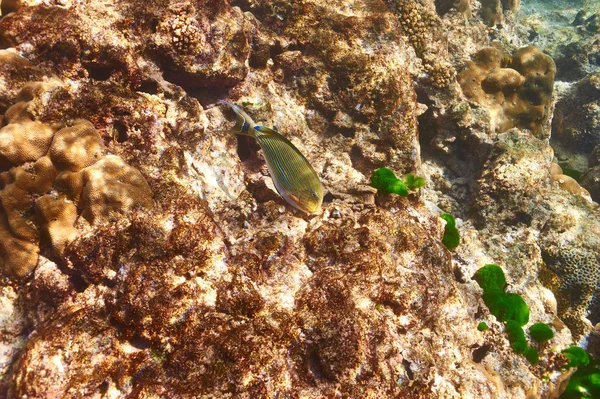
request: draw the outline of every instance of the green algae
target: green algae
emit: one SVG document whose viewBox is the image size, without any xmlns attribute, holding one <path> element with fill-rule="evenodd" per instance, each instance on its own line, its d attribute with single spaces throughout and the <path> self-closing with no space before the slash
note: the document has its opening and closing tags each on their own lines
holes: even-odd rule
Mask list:
<svg viewBox="0 0 600 399">
<path fill-rule="evenodd" d="M 547 324 L 543 323 L 536 323 L 529 327 L 529 332 L 532 338 L 536 341 L 540 343 L 546 342 L 554 337 L 554 333 Z"/>
<path fill-rule="evenodd" d="M 498 265 L 492 264 L 487 264 L 481 268 L 476 272 L 474 277 L 480 286 L 485 292 L 489 292 L 496 291 L 503 292 L 506 285 L 507 284 L 504 272 Z"/>
<path fill-rule="evenodd" d="M 522 326 L 528 323 L 529 319 L 529 309 L 523 298 L 519 295 L 514 293 L 506 293 L 505 288 L 507 284 L 505 275 L 502 269 L 498 265 L 492 264 L 487 264 L 481 268 L 475 273 L 474 278 L 483 290 L 482 299 L 492 314 L 500 321 L 505 323 L 505 332 L 511 347 L 516 354 L 523 354 L 532 365 L 536 365 L 539 361 L 539 355 L 537 350 L 528 346 L 527 340 Z"/>
<path fill-rule="evenodd" d="M 372 173 L 371 180 L 371 185 L 378 190 L 378 194 L 383 195 L 396 194 L 400 196 L 408 196 L 410 190 L 412 191 L 420 189 L 426 185 L 426 180 L 420 177 L 410 174 L 405 175 L 403 180 L 396 177 L 393 171 L 387 168 L 379 168 Z"/>
<path fill-rule="evenodd" d="M 498 265 L 492 264 L 488 264 L 478 270 L 475 275 L 475 279 L 483 290 L 482 298 L 490 311 L 498 320 L 504 322 L 515 321 L 521 326 L 525 325 L 529 320 L 529 308 L 521 296 L 517 294 L 503 292 L 506 285 L 506 279 L 503 271 Z"/>
<path fill-rule="evenodd" d="M 577 346 L 571 346 L 561 352 L 570 361 L 566 366 L 567 368 L 583 366 L 588 366 L 590 362 L 590 358 L 587 352 L 581 348 Z"/>
<path fill-rule="evenodd" d="M 442 242 L 447 249 L 452 250 L 458 246 L 460 242 L 460 237 L 457 227 L 456 229 L 455 220 L 451 214 L 445 213 L 440 215 L 441 218 L 447 222 L 445 228 L 443 237 Z"/>
<path fill-rule="evenodd" d="M 426 182 L 424 178 L 415 176 L 416 175 L 410 174 L 406 174 L 404 178 L 404 182 L 409 190 L 416 190 L 425 186 Z"/>
<path fill-rule="evenodd" d="M 524 354 L 527 349 L 527 341 L 522 327 L 516 320 L 510 320 L 506 322 L 505 328 L 511 347 L 515 353 L 520 354 Z"/>
<path fill-rule="evenodd" d="M 570 378 L 566 388 L 560 398 L 561 399 L 600 398 L 600 359 L 592 357 L 584 350 L 576 346 L 571 346 L 562 352 L 570 361 L 567 367 L 578 367 L 577 371 Z"/>
<path fill-rule="evenodd" d="M 533 365 L 537 365 L 539 361 L 539 355 L 538 351 L 534 348 L 528 347 L 525 351 L 524 355 L 529 362 Z"/>
<path fill-rule="evenodd" d="M 380 168 L 373 172 L 371 178 L 371 182 L 372 186 L 378 190 L 378 194 L 384 195 L 388 195 L 393 193 L 402 196 L 408 196 L 408 189 L 406 185 L 403 181 L 399 179 L 395 176 L 394 172 L 387 168 Z"/>
</svg>

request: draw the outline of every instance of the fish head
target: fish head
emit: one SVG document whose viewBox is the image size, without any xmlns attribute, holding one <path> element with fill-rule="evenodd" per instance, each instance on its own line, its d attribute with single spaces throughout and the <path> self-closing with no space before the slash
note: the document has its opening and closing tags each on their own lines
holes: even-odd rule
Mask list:
<svg viewBox="0 0 600 399">
<path fill-rule="evenodd" d="M 312 190 L 307 193 L 307 197 L 311 199 L 307 203 L 306 210 L 311 214 L 317 214 L 321 212 L 321 207 L 323 199 L 322 189 L 318 190 Z"/>
<path fill-rule="evenodd" d="M 319 214 L 321 210 L 321 207 L 323 199 L 323 192 L 322 187 L 319 183 L 318 187 L 312 188 L 306 188 L 300 191 L 293 193 L 289 193 L 285 196 L 292 205 L 301 210 L 310 214 Z"/>
</svg>

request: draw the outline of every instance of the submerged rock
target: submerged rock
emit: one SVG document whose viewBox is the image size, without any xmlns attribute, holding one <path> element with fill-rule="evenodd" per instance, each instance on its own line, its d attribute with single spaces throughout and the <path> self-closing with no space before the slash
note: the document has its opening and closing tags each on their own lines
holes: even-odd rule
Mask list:
<svg viewBox="0 0 600 399">
<path fill-rule="evenodd" d="M 600 244 L 598 209 L 593 202 L 551 184 L 552 149 L 548 143 L 555 66 L 547 55 L 529 46 L 517 51 L 502 41 L 496 57 L 475 68 L 471 59 L 497 51 L 489 48 L 492 38 L 509 35 L 502 24 L 490 27 L 479 19 L 479 2 L 399 1 L 203 1 L 182 5 L 164 0 L 76 3 L 21 0 L 16 8 L 2 0 L 0 30 L 0 51 L 0 136 L 1 198 L 0 221 L 0 256 L 4 266 L 0 289 L 0 374 L 0 396 L 7 397 L 262 397 L 548 397 L 557 396 L 567 375 L 562 357 L 541 346 L 536 367 L 512 350 L 501 323 L 487 309 L 473 274 L 486 263 L 500 263 L 506 274 L 506 293 L 520 294 L 530 309 L 530 324 L 543 321 L 556 331 L 550 345 L 558 351 L 590 333 L 598 298 L 590 283 L 585 295 L 573 296 L 573 286 L 591 281 L 570 270 L 589 270 L 565 263 L 565 257 L 548 258 L 549 248 L 576 248 L 591 260 Z M 240 104 L 257 123 L 274 127 L 310 159 L 326 190 L 322 213 L 311 217 L 289 206 L 275 191 L 259 147 L 252 140 L 219 131 L 231 127 L 229 110 L 218 106 L 219 98 Z M 399 177 L 409 172 L 427 178 L 428 184 L 405 197 L 378 195 L 369 182 L 372 171 L 387 166 Z M 453 213 L 462 242 L 451 254 L 442 243 L 444 228 L 440 213 Z M 516 12 L 520 2 L 496 2 L 488 23 L 504 19 L 498 5 Z M 7 256 L 15 266 L 27 266 L 19 279 L 7 272 Z M 508 112 L 511 100 L 518 102 L 518 112 Z M 478 332 L 481 321 L 490 328 Z"/>
</svg>

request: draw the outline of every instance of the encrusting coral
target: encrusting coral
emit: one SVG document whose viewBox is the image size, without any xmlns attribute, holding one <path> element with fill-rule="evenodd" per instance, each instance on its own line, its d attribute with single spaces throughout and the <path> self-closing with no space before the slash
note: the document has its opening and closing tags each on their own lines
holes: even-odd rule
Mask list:
<svg viewBox="0 0 600 399">
<path fill-rule="evenodd" d="M 597 255 L 587 250 L 571 246 L 560 247 L 552 246 L 543 251 L 545 264 L 556 276 L 558 287 L 556 293 L 559 317 L 571 328 L 573 335 L 577 338 L 585 333 L 589 328 L 582 318 L 587 317 L 593 325 L 600 321 L 600 267 Z"/>
<path fill-rule="evenodd" d="M 589 192 L 585 188 L 581 187 L 579 183 L 574 178 L 564 174 L 562 169 L 557 163 L 552 163 L 550 171 L 550 183 L 557 186 L 561 189 L 569 192 L 573 194 L 579 195 L 591 201 L 591 197 Z"/>
<path fill-rule="evenodd" d="M 556 70 L 553 60 L 535 47 L 529 46 L 515 51 L 510 57 L 497 48 L 493 47 L 484 48 L 474 55 L 473 60 L 468 62 L 465 68 L 458 74 L 457 78 L 464 94 L 469 99 L 478 103 L 489 112 L 493 131 L 497 133 L 502 133 L 514 127 L 528 129 L 537 137 L 547 137 L 549 132 L 545 125 L 551 114 L 551 109 L 553 86 Z"/>
<path fill-rule="evenodd" d="M 582 79 L 572 86 L 570 90 L 557 101 L 556 108 L 552 122 L 552 139 L 564 147 L 586 155 L 592 152 L 595 147 L 600 145 L 600 71 Z"/>
<path fill-rule="evenodd" d="M 128 211 L 138 204 L 146 206 L 152 206 L 152 193 L 141 173 L 126 164 L 117 156 L 107 155 L 103 142 L 92 124 L 84 120 L 75 120 L 72 125 L 60 129 L 33 119 L 27 108 L 29 103 L 21 101 L 6 110 L 4 117 L 6 125 L 0 129 L 0 235 L 1 270 L 9 276 L 24 277 L 36 267 L 39 241 L 48 242 L 56 256 L 61 256 L 66 244 L 75 238 L 77 231 L 74 224 L 80 214 L 92 223 L 105 220 Z M 44 84 L 25 86 L 19 97 L 31 99 L 44 88 Z"/>
</svg>

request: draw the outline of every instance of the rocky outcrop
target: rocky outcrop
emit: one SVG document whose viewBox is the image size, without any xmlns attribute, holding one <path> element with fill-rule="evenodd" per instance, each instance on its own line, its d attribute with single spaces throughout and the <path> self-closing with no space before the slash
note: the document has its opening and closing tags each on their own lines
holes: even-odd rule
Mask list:
<svg viewBox="0 0 600 399">
<path fill-rule="evenodd" d="M 508 65 L 500 59 L 477 75 L 475 89 L 494 88 L 492 99 L 469 96 L 454 71 L 469 70 L 471 57 L 490 44 L 489 26 L 440 9 L 442 1 L 202 1 L 184 5 L 162 0 L 48 4 L 23 0 L 0 18 L 0 58 L 1 133 L 21 145 L 1 147 L 2 191 L 28 183 L 27 198 L 1 204 L 9 231 L 33 229 L 31 237 L 18 237 L 29 249 L 2 237 L 3 252 L 36 258 L 19 279 L 2 269 L 0 311 L 0 395 L 12 398 L 54 396 L 68 398 L 103 397 L 333 397 L 553 397 L 566 377 L 562 355 L 542 350 L 536 367 L 512 350 L 501 323 L 488 311 L 473 275 L 484 263 L 501 263 L 507 282 L 506 293 L 519 293 L 530 308 L 530 323 L 545 322 L 556 332 L 551 344 L 558 351 L 589 332 L 597 296 L 565 297 L 579 280 L 568 271 L 580 270 L 563 256 L 548 258 L 552 248 L 572 248 L 593 255 L 600 235 L 588 235 L 599 218 L 594 203 L 549 183 L 553 156 L 546 130 L 551 115 L 552 61 L 532 47 L 517 51 Z M 227 134 L 232 114 L 218 99 L 239 103 L 257 123 L 275 127 L 309 159 L 326 189 L 322 214 L 309 216 L 289 206 L 275 191 L 259 148 L 251 138 Z M 373 170 L 388 166 L 399 177 L 410 171 L 428 179 L 428 186 L 403 197 L 378 195 L 369 182 Z M 536 116 L 498 129 L 490 114 L 508 99 L 516 100 L 524 113 Z M 443 246 L 442 212 L 454 213 L 461 244 L 451 253 Z M 521 86 L 507 85 L 493 74 L 510 68 Z M 34 135 L 16 126 L 35 124 Z M 490 329 L 478 332 L 477 325 L 484 320 Z"/>
</svg>

